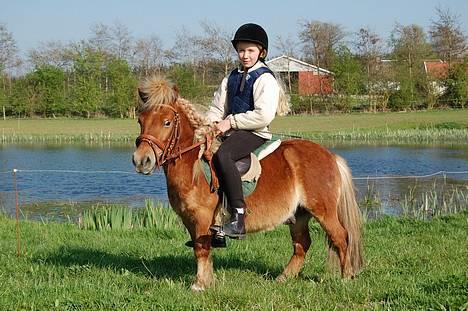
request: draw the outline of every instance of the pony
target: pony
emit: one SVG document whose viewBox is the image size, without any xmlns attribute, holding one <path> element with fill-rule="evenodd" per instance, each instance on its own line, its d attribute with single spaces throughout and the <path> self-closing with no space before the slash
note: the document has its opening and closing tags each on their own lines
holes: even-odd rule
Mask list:
<svg viewBox="0 0 468 311">
<path fill-rule="evenodd" d="M 311 218 L 315 218 L 327 234 L 328 242 L 328 261 L 331 266 L 339 267 L 342 278 L 353 278 L 358 274 L 363 265 L 361 228 L 362 218 L 356 201 L 351 172 L 344 159 L 312 141 L 301 139 L 283 140 L 280 146 L 271 154 L 261 160 L 262 173 L 254 192 L 246 198 L 247 212 L 245 221 L 247 233 L 269 230 L 283 223 L 288 223 L 293 249 L 292 257 L 277 280 L 284 281 L 299 274 L 311 243 L 308 224 Z M 162 167 L 166 177 L 169 202 L 182 221 L 190 235 L 197 264 L 196 278 L 191 287 L 193 291 L 202 291 L 214 284 L 210 226 L 214 222 L 220 197 L 213 191 L 203 175 L 198 173 L 200 169 L 200 155 L 207 146 L 211 136 L 199 133 L 210 133 L 210 127 L 205 117 L 195 109 L 194 105 L 179 96 L 178 87 L 164 77 L 154 76 L 142 81 L 138 89 L 140 97 L 138 122 L 140 126 L 140 134 L 136 140 L 136 148 L 133 154 L 133 163 L 138 173 L 149 174 Z M 285 222 L 295 217 L 295 221 Z"/>
</svg>

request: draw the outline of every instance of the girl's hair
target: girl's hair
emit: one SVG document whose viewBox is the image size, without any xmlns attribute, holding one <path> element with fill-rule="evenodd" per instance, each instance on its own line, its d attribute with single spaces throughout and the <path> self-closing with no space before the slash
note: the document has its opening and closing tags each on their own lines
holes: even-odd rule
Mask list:
<svg viewBox="0 0 468 311">
<path fill-rule="evenodd" d="M 290 106 L 290 96 L 286 94 L 285 89 L 286 87 L 284 82 L 280 76 L 280 74 L 274 72 L 274 76 L 276 79 L 279 89 L 279 93 L 278 104 L 276 112 L 276 114 L 280 116 L 284 116 L 288 114 L 291 111 Z M 264 65 L 268 67 L 269 68 L 265 61 L 262 61 Z"/>
<path fill-rule="evenodd" d="M 275 74 L 276 78 L 279 88 L 279 96 L 277 109 L 276 113 L 280 116 L 284 116 L 288 114 L 290 111 L 290 97 L 286 94 L 285 89 L 285 85 L 283 81 L 280 77 L 279 74 Z"/>
</svg>

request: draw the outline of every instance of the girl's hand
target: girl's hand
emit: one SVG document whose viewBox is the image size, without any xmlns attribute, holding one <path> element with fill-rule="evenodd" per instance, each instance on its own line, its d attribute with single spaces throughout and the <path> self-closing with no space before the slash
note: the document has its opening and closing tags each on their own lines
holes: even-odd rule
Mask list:
<svg viewBox="0 0 468 311">
<path fill-rule="evenodd" d="M 215 125 L 218 130 L 222 133 L 224 134 L 226 132 L 231 129 L 231 124 L 229 119 L 226 119 L 221 121 Z"/>
</svg>

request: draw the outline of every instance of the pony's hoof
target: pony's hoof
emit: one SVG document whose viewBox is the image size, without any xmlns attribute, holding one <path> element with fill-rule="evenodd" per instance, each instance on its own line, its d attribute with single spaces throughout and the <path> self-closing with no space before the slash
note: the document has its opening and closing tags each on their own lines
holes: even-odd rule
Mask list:
<svg viewBox="0 0 468 311">
<path fill-rule="evenodd" d="M 284 275 L 283 274 L 279 275 L 276 279 L 276 282 L 281 283 L 283 283 L 287 281 L 287 277 Z"/>
<path fill-rule="evenodd" d="M 205 286 L 201 285 L 197 283 L 193 283 L 195 284 L 192 284 L 191 289 L 194 292 L 202 292 L 206 289 Z"/>
</svg>

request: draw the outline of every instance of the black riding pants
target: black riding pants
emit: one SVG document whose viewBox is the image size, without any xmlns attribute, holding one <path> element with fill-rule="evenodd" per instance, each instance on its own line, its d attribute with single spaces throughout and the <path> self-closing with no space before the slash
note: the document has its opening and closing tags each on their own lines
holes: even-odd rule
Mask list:
<svg viewBox="0 0 468 311">
<path fill-rule="evenodd" d="M 230 208 L 244 208 L 245 204 L 242 189 L 241 177 L 235 164 L 236 161 L 246 156 L 263 144 L 266 140 L 254 134 L 250 131 L 240 130 L 235 130 L 227 137 L 226 137 L 213 157 L 215 168 L 219 179 L 220 185 L 227 198 Z"/>
</svg>

